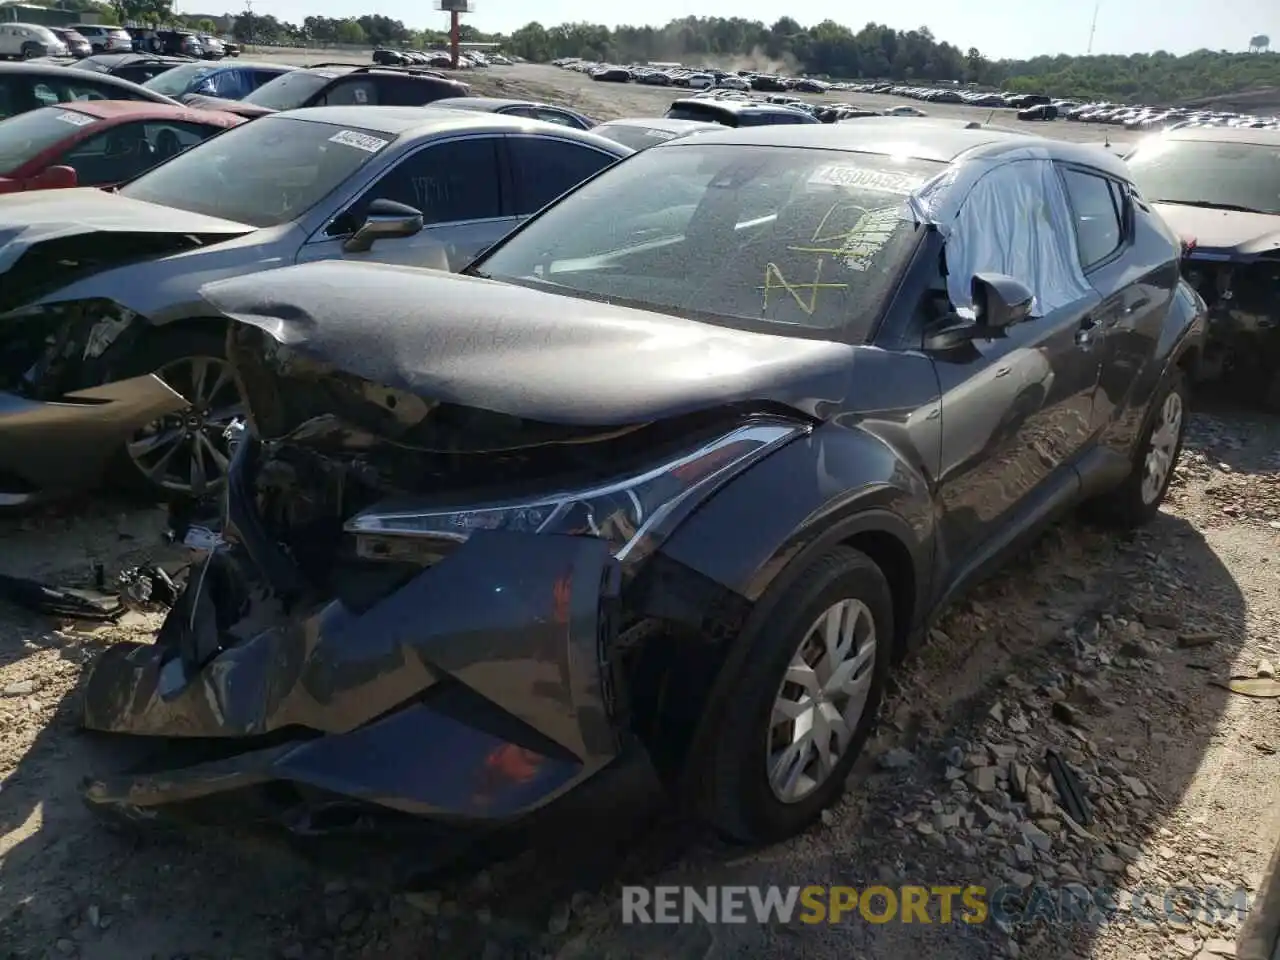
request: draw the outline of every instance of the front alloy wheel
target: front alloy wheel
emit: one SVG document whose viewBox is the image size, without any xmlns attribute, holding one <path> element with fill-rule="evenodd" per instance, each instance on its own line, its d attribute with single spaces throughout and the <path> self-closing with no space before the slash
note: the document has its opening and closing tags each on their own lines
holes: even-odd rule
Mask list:
<svg viewBox="0 0 1280 960">
<path fill-rule="evenodd" d="M 228 426 L 245 411 L 230 364 L 225 359 L 208 356 L 193 356 L 171 361 L 155 371 L 158 377 L 188 400 L 191 405 L 184 411 L 170 415 L 147 426 L 127 446 L 128 457 L 147 482 L 170 494 L 199 497 L 219 489 L 229 468 L 229 455 L 224 434 Z"/>
<path fill-rule="evenodd" d="M 870 692 L 876 656 L 876 627 L 870 610 L 861 600 L 845 599 L 833 604 L 812 624 L 792 657 L 775 699 L 768 739 L 768 778 L 774 794 L 783 804 L 799 802 L 825 783 L 837 770 L 862 719 Z"/>
<path fill-rule="evenodd" d="M 690 786 L 704 818 L 729 838 L 750 843 L 778 841 L 802 832 L 842 795 L 850 771 L 871 730 L 892 661 L 894 629 L 893 593 L 883 572 L 869 556 L 849 546 L 836 546 L 775 586 L 756 604 L 762 619 L 748 624 L 730 657 L 730 673 L 716 683 L 721 691 L 699 726 L 707 732 L 697 739 L 689 757 Z"/>
<path fill-rule="evenodd" d="M 1108 525 L 1124 529 L 1132 529 L 1148 523 L 1156 516 L 1170 486 L 1181 450 L 1187 422 L 1188 396 L 1185 374 L 1176 368 L 1155 395 L 1149 408 L 1143 432 L 1133 451 L 1130 472 L 1119 486 L 1087 503 L 1087 513 Z"/>
</svg>

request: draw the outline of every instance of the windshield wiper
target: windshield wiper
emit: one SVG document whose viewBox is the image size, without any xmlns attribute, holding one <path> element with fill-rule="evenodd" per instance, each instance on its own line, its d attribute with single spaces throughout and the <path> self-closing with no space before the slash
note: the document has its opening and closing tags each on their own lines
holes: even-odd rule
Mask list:
<svg viewBox="0 0 1280 960">
<path fill-rule="evenodd" d="M 1148 201 L 1154 203 L 1162 203 L 1212 209 L 1219 209 L 1227 211 L 1267 214 L 1274 214 L 1274 212 L 1241 205 L 1205 200 L 1152 199 Z"/>
</svg>

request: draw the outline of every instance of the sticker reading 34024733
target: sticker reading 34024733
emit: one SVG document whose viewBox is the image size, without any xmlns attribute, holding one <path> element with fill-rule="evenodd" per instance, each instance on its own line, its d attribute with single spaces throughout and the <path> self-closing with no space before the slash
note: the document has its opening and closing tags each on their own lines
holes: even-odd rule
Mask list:
<svg viewBox="0 0 1280 960">
<path fill-rule="evenodd" d="M 923 184 L 923 178 L 891 171 L 874 170 L 848 164 L 828 164 L 817 168 L 809 178 L 809 184 L 836 186 L 866 192 L 908 196 Z"/>
<path fill-rule="evenodd" d="M 78 127 L 88 125 L 94 122 L 94 118 L 87 115 L 72 111 L 64 111 L 57 114 L 56 117 L 59 121 L 73 125 Z"/>
<path fill-rule="evenodd" d="M 349 130 L 343 130 L 329 138 L 330 142 L 337 143 L 356 148 L 374 154 L 387 145 L 389 141 L 378 137 Z"/>
</svg>

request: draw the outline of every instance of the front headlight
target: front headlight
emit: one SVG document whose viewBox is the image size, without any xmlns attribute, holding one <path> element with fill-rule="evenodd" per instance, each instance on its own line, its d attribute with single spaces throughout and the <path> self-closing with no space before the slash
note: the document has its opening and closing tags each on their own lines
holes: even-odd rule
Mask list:
<svg viewBox="0 0 1280 960">
<path fill-rule="evenodd" d="M 389 510 L 375 507 L 350 517 L 343 529 L 356 537 L 356 554 L 374 559 L 404 554 L 389 547 L 386 539 L 402 537 L 424 538 L 456 544 L 465 541 L 473 531 L 484 530 L 593 536 L 607 540 L 619 561 L 636 561 L 651 553 L 676 524 L 721 484 L 776 448 L 809 431 L 807 426 L 781 421 L 757 421 L 738 428 L 694 450 L 637 475 L 592 488 L 524 499 L 477 504 L 454 508 Z"/>
</svg>

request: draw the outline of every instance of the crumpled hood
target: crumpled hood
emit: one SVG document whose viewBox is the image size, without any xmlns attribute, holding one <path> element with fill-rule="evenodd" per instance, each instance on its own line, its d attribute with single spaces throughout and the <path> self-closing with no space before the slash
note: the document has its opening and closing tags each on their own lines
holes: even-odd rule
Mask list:
<svg viewBox="0 0 1280 960">
<path fill-rule="evenodd" d="M 5 196 L 0 202 L 0 274 L 7 272 L 28 250 L 43 242 L 92 233 L 214 235 L 237 236 L 251 232 L 256 228 L 245 224 L 130 199 L 95 188 L 83 188 L 27 192 Z"/>
<path fill-rule="evenodd" d="M 1194 240 L 1196 249 L 1235 255 L 1245 258 L 1270 253 L 1280 248 L 1280 216 L 1164 203 L 1151 204 L 1172 230 L 1185 240 Z"/>
<path fill-rule="evenodd" d="M 858 348 L 845 344 L 754 333 L 650 312 L 555 295 L 510 284 L 408 267 L 330 261 L 313 263 L 205 284 L 200 295 L 221 314 L 257 328 L 309 360 L 427 399 L 468 406 L 549 423 L 607 425 L 640 423 L 732 403 L 758 401 L 782 404 L 817 416 L 845 396 Z"/>
</svg>

